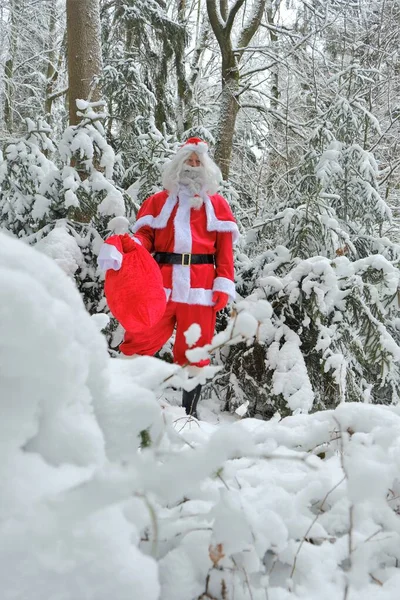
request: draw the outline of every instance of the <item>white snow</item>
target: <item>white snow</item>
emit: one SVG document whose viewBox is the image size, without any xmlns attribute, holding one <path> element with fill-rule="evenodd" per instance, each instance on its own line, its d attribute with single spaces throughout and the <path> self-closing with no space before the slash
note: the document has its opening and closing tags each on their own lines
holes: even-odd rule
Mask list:
<svg viewBox="0 0 400 600">
<path fill-rule="evenodd" d="M 89 600 L 107 600 L 112 595 L 129 600 L 134 588 L 141 597 L 155 600 L 160 596 L 154 560 L 143 555 L 132 541 L 137 537 L 136 528 L 125 518 L 122 507 L 106 505 L 97 511 L 91 497 L 84 494 L 84 484 L 107 471 L 106 438 L 96 417 L 95 401 L 99 406 L 109 401 L 109 382 L 106 375 L 109 361 L 105 340 L 84 310 L 82 301 L 74 285 L 53 261 L 22 243 L 0 235 L 0 254 L 0 435 L 2 491 L 0 505 L 0 574 L 2 599 L 26 598 L 32 600 L 62 598 L 66 600 L 85 597 Z M 73 507 L 68 495 L 82 489 L 82 499 L 69 520 L 64 519 L 65 506 Z"/>
<path fill-rule="evenodd" d="M 189 347 L 193 346 L 199 340 L 201 336 L 201 328 L 199 324 L 197 323 L 193 323 L 188 329 L 188 330 L 184 332 L 186 343 Z"/>
<path fill-rule="evenodd" d="M 45 236 L 36 244 L 36 248 L 53 259 L 63 270 L 66 273 L 72 277 L 77 270 L 83 263 L 83 258 L 82 253 L 74 237 L 66 230 L 61 221 L 58 225 Z"/>
<path fill-rule="evenodd" d="M 303 356 L 300 350 L 301 341 L 298 335 L 285 326 L 282 329 L 282 336 L 270 345 L 267 354 L 269 365 L 274 370 L 273 377 L 273 393 L 276 395 L 282 395 L 292 411 L 308 412 L 311 408 L 314 400 L 314 395 L 307 371 Z M 286 340 L 282 345 L 282 339 Z"/>
<path fill-rule="evenodd" d="M 347 597 L 352 600 L 396 600 L 400 578 L 397 565 L 400 558 L 400 408 L 366 404 L 340 404 L 336 410 L 263 421 L 212 413 L 203 399 L 198 410 L 215 423 L 186 418 L 179 404 L 179 393 L 168 386 L 191 385 L 186 370 L 154 358 L 110 359 L 100 328 L 105 324 L 102 314 L 90 318 L 73 283 L 52 259 L 9 236 L 0 235 L 0 439 L 2 492 L 0 498 L 0 572 L 2 600 L 109 600 L 110 596 L 119 600 L 186 600 L 203 597 L 234 600 L 334 600 Z M 284 325 L 271 345 L 268 360 L 277 366 L 274 387 L 297 412 L 306 410 L 311 397 L 302 371 L 298 338 Z M 254 297 L 239 314 L 239 337 L 254 336 L 257 301 Z M 233 343 L 234 322 L 209 345 Z M 271 313 L 266 302 L 258 311 L 267 329 Z M 341 356 L 330 355 L 331 368 L 340 369 Z"/>
<path fill-rule="evenodd" d="M 123 235 L 123 234 L 128 232 L 129 226 L 129 222 L 127 218 L 123 216 L 117 216 L 110 220 L 107 226 L 108 230 L 109 231 L 117 235 Z"/>
</svg>

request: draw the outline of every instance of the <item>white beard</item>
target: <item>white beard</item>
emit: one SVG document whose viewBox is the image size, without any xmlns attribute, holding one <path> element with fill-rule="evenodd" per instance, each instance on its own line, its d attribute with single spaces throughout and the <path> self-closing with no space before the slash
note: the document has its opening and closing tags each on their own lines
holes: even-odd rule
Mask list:
<svg viewBox="0 0 400 600">
<path fill-rule="evenodd" d="M 189 192 L 189 203 L 192 208 L 199 209 L 203 203 L 203 199 L 199 196 L 203 190 L 205 181 L 204 170 L 203 166 L 197 167 L 192 167 L 188 165 L 183 165 L 179 179 L 179 184 Z"/>
<path fill-rule="evenodd" d="M 189 202 L 190 206 L 196 210 L 199 210 L 203 204 L 204 201 L 203 200 L 200 196 L 194 196 L 190 198 L 189 197 Z"/>
</svg>

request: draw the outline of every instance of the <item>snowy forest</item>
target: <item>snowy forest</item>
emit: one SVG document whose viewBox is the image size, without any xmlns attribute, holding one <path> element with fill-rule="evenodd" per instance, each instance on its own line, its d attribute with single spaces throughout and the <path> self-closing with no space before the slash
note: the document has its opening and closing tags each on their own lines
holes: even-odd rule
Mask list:
<svg viewBox="0 0 400 600">
<path fill-rule="evenodd" d="M 398 600 L 400 573 L 400 0 L 0 0 L 0 443 L 1 451 L 0 540 L 0 600 L 237 600 Z M 184 141 L 194 136 L 206 141 L 222 175 L 220 193 L 228 200 L 241 234 L 235 250 L 236 301 L 219 313 L 213 342 L 200 350 L 212 362 L 194 377 L 188 369 L 173 363 L 170 340 L 157 355 L 124 360 L 117 349 L 125 333 L 108 309 L 97 257 L 105 238 L 129 231 L 144 200 L 161 188 L 161 171 Z M 199 419 L 187 417 L 180 404 L 181 390 L 202 384 Z"/>
</svg>

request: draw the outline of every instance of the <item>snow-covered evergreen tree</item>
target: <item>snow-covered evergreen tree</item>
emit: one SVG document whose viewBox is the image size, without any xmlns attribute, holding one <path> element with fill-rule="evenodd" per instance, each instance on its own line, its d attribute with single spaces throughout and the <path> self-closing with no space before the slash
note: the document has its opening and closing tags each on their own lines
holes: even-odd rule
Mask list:
<svg viewBox="0 0 400 600">
<path fill-rule="evenodd" d="M 78 101 L 81 119 L 78 125 L 67 128 L 58 144 L 51 143 L 49 129 L 41 120 L 37 125 L 28 120 L 29 131 L 26 137 L 6 148 L 3 160 L 0 165 L 1 181 L 0 203 L 1 227 L 34 245 L 57 261 L 69 275 L 75 277 L 87 308 L 92 314 L 106 308 L 103 291 L 104 275 L 98 270 L 96 262 L 98 252 L 104 238 L 110 233 L 109 222 L 119 232 L 128 227 L 128 219 L 133 215 L 133 207 L 130 197 L 113 183 L 113 170 L 117 160 L 113 150 L 106 140 L 102 123 L 106 115 L 102 112 L 103 102 L 93 103 Z M 46 156 L 47 152 L 52 152 L 52 162 Z"/>
<path fill-rule="evenodd" d="M 31 234 L 35 231 L 35 219 L 32 214 L 34 205 L 42 182 L 50 173 L 56 170 L 54 163 L 46 157 L 47 153 L 54 151 L 54 145 L 50 138 L 51 132 L 46 122 L 40 118 L 36 123 L 28 118 L 26 124 L 28 130 L 27 134 L 14 143 L 7 145 L 4 151 L 4 156 L 0 156 L 0 228 L 5 229 L 18 237 L 24 237 Z"/>
<path fill-rule="evenodd" d="M 400 354 L 397 313 L 398 301 L 400 247 L 380 235 L 385 224 L 390 221 L 390 211 L 379 192 L 380 171 L 372 153 L 361 144 L 365 129 L 379 135 L 379 124 L 360 101 L 338 97 L 331 104 L 309 142 L 309 149 L 292 178 L 289 192 L 281 203 L 279 213 L 259 223 L 249 235 L 250 258 L 243 254 L 238 255 L 239 292 L 244 297 L 269 299 L 274 309 L 273 328 L 260 333 L 256 347 L 232 350 L 226 362 L 230 379 L 227 398 L 233 407 L 244 398 L 250 400 L 250 410 L 268 416 L 278 409 L 282 412 L 330 407 L 347 400 L 396 403 L 400 395 L 400 373 L 398 365 Z"/>
<path fill-rule="evenodd" d="M 9 143 L 14 141 L 16 136 L 20 136 L 24 129 L 26 119 L 38 115 L 45 118 L 53 126 L 58 126 L 62 129 L 64 125 L 65 110 L 62 104 L 67 87 L 65 75 L 65 42 L 63 38 L 65 29 L 65 3 L 61 0 L 48 0 L 39 4 L 20 0 L 0 0 L 0 49 L 1 65 L 0 88 L 0 141 Z"/>
<path fill-rule="evenodd" d="M 129 150 L 125 155 L 125 160 L 126 168 L 122 176 L 122 183 L 132 197 L 140 203 L 148 196 L 160 190 L 161 186 L 161 174 L 163 165 L 172 157 L 176 150 L 179 143 L 175 135 L 166 133 L 165 126 L 161 132 L 156 126 L 153 118 L 146 119 L 141 117 L 137 118 L 133 128 L 135 134 L 132 138 Z"/>
</svg>

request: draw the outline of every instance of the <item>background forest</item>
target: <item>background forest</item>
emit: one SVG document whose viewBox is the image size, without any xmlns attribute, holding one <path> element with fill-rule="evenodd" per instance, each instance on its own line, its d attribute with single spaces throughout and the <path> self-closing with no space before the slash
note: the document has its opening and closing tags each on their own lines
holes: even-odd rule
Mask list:
<svg viewBox="0 0 400 600">
<path fill-rule="evenodd" d="M 183 139 L 196 134 L 207 139 L 224 176 L 223 192 L 233 207 L 243 236 L 235 256 L 239 298 L 266 299 L 274 311 L 269 328 L 261 327 L 251 347 L 245 341 L 214 357 L 225 368 L 211 385 L 232 411 L 247 400 L 249 413 L 269 418 L 278 408 L 282 413 L 330 407 L 343 400 L 397 403 L 399 392 L 398 262 L 400 257 L 398 218 L 400 86 L 400 7 L 396 0 L 273 1 L 269 0 L 108 0 L 83 2 L 56 0 L 0 0 L 0 55 L 2 74 L 0 82 L 0 228 L 35 245 L 58 261 L 69 275 L 75 277 L 90 313 L 105 311 L 101 273 L 96 270 L 96 257 L 102 240 L 111 230 L 124 231 L 140 204 L 160 183 L 160 168 Z M 107 332 L 111 348 L 116 348 L 122 334 L 112 323 Z M 227 327 L 229 312 L 220 317 L 220 329 Z"/>
<path fill-rule="evenodd" d="M 400 0 L 0 0 L 0 600 L 357 600 L 398 600 L 400 581 L 400 293 L 400 157 Z M 219 315 L 218 332 L 209 348 L 187 352 L 211 352 L 212 364 L 190 379 L 186 368 L 171 363 L 168 343 L 159 357 L 120 359 L 117 348 L 124 331 L 107 314 L 103 290 L 104 277 L 95 260 L 107 235 L 126 232 L 144 198 L 160 186 L 160 170 L 182 140 L 194 135 L 206 138 L 224 177 L 221 190 L 232 206 L 242 236 L 235 250 L 237 302 Z M 180 404 L 181 389 L 204 383 L 199 420 L 188 418 Z"/>
</svg>

